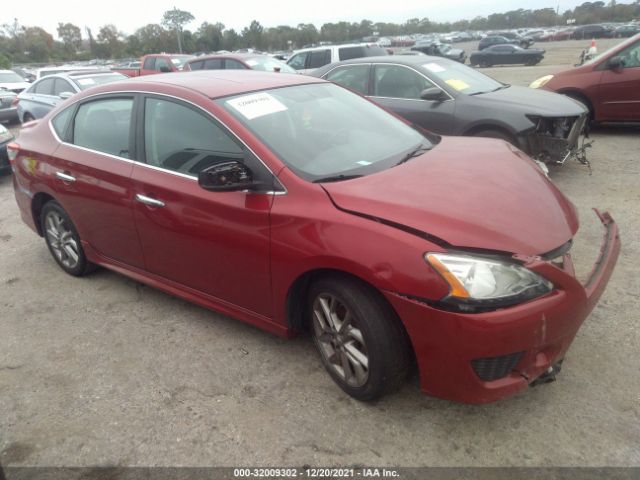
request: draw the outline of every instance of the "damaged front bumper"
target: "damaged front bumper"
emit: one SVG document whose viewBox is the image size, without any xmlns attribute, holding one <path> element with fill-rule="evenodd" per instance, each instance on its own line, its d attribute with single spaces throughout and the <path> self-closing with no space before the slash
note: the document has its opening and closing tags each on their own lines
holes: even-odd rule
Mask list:
<svg viewBox="0 0 640 480">
<path fill-rule="evenodd" d="M 550 117 L 536 116 L 527 116 L 536 125 L 524 134 L 521 140 L 523 144 L 523 149 L 536 160 L 546 163 L 561 164 L 572 158 L 585 165 L 589 165 L 585 151 L 592 145 L 588 138 L 588 113 L 586 112 L 579 116 Z"/>
<path fill-rule="evenodd" d="M 518 393 L 531 385 L 550 381 L 558 370 L 558 363 L 563 360 L 579 328 L 596 304 L 604 290 L 613 271 L 620 251 L 620 241 L 617 226 L 609 214 L 596 212 L 606 230 L 600 253 L 587 282 L 583 285 L 576 279 L 571 256 L 568 252 L 561 252 L 557 258 L 514 256 L 526 266 L 554 283 L 555 288 L 552 293 L 525 303 L 495 311 L 472 314 L 441 310 L 425 303 L 390 292 L 384 294 L 403 321 L 413 345 L 420 374 L 421 389 L 427 394 L 467 403 L 487 403 Z"/>
</svg>

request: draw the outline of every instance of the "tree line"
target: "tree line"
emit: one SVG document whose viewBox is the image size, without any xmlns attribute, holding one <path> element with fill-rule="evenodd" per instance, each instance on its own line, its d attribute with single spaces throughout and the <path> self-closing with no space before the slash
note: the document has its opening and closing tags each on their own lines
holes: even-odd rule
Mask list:
<svg viewBox="0 0 640 480">
<path fill-rule="evenodd" d="M 520 9 L 453 22 L 434 22 L 426 18 L 412 18 L 403 23 L 374 22 L 370 21 L 325 23 L 319 29 L 313 24 L 284 25 L 265 28 L 256 19 L 240 31 L 228 29 L 220 22 L 204 22 L 194 31 L 182 27 L 195 19 L 191 13 L 176 9 L 165 12 L 161 22 L 148 24 L 127 35 L 112 24 L 102 26 L 95 32 L 88 28 L 83 29 L 71 23 L 59 23 L 57 29 L 58 40 L 41 27 L 21 25 L 17 19 L 0 27 L 0 64 L 61 61 L 136 57 L 149 53 L 183 51 L 187 53 L 248 48 L 270 51 L 288 50 L 320 42 L 347 42 L 373 36 L 391 36 L 473 30 L 491 30 L 564 25 L 569 20 L 575 20 L 575 25 L 605 22 L 624 22 L 640 18 L 640 0 L 622 4 L 612 0 L 606 4 L 602 1 L 586 2 L 562 13 L 551 8 L 534 10 Z"/>
</svg>

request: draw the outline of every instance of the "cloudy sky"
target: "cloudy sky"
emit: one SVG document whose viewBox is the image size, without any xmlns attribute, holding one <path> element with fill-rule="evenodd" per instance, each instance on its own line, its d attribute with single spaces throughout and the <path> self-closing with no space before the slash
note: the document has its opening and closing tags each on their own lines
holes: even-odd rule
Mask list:
<svg viewBox="0 0 640 480">
<path fill-rule="evenodd" d="M 58 22 L 70 22 L 83 28 L 87 26 L 95 31 L 102 25 L 112 23 L 125 33 L 133 33 L 138 27 L 151 23 L 159 23 L 165 10 L 175 7 L 192 12 L 196 19 L 186 28 L 195 29 L 205 20 L 212 23 L 220 21 L 229 28 L 242 29 L 255 18 L 264 26 L 290 25 L 294 26 L 300 23 L 313 23 L 318 27 L 327 22 L 346 21 L 359 21 L 364 18 L 374 21 L 402 22 L 409 18 L 427 18 L 437 21 L 449 21 L 523 8 L 531 9 L 560 7 L 560 12 L 581 4 L 585 0 L 484 0 L 402 0 L 395 2 L 376 0 L 320 0 L 281 0 L 277 1 L 255 0 L 215 0 L 211 1 L 181 0 L 153 0 L 149 1 L 123 0 L 96 1 L 78 0 L 35 0 L 9 2 L 10 8 L 3 8 L 0 23 L 10 22 L 15 16 L 22 25 L 43 27 L 55 36 Z"/>
</svg>

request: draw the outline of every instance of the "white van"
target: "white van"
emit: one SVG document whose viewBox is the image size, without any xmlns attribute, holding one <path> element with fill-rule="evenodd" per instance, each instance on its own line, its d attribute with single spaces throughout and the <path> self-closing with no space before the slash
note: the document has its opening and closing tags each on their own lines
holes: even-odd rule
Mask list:
<svg viewBox="0 0 640 480">
<path fill-rule="evenodd" d="M 376 43 L 353 43 L 355 44 L 330 45 L 311 48 L 307 48 L 295 51 L 286 63 L 300 73 L 308 73 L 323 66 L 334 62 L 364 57 L 387 55 L 387 51 Z"/>
</svg>

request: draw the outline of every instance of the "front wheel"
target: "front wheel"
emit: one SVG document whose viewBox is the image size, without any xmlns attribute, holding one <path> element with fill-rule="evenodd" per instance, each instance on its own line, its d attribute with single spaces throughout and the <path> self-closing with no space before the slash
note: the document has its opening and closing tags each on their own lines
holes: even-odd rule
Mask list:
<svg viewBox="0 0 640 480">
<path fill-rule="evenodd" d="M 341 389 L 356 399 L 366 401 L 375 399 L 400 387 L 405 379 L 409 368 L 410 360 L 408 341 L 396 315 L 376 291 L 354 279 L 337 275 L 323 278 L 313 284 L 309 292 L 309 307 L 311 331 L 315 345 L 328 372 Z"/>
<path fill-rule="evenodd" d="M 47 245 L 52 255 L 60 267 L 67 273 L 74 276 L 82 276 L 88 274 L 96 268 L 95 264 L 88 261 L 82 247 L 80 239 L 76 229 L 67 213 L 58 202 L 52 200 L 45 204 L 41 213 L 41 228 Z"/>
</svg>

